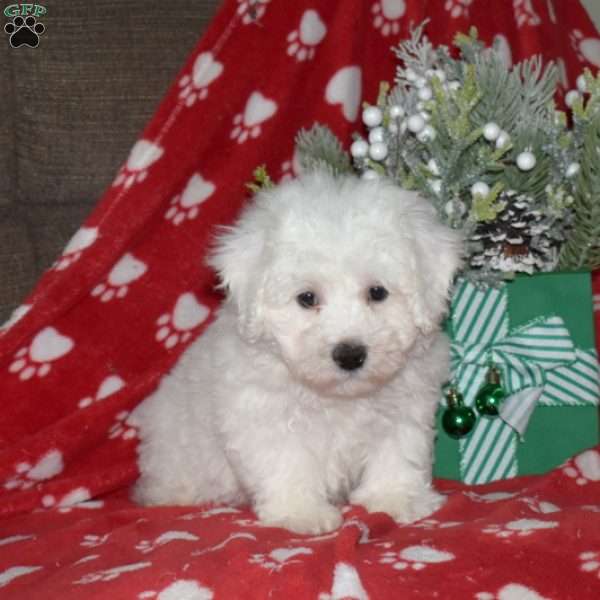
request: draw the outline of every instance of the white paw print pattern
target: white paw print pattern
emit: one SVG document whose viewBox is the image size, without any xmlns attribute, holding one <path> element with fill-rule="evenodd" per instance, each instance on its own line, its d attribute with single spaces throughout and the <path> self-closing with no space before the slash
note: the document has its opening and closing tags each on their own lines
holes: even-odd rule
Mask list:
<svg viewBox="0 0 600 600">
<path fill-rule="evenodd" d="M 316 51 L 316 46 L 322 41 L 326 34 L 327 29 L 316 10 L 311 9 L 304 12 L 300 24 L 299 28 L 293 31 L 287 36 L 288 46 L 287 51 L 288 55 L 295 57 L 296 61 L 300 62 L 313 59 Z"/>
<path fill-rule="evenodd" d="M 439 521 L 435 519 L 425 519 L 413 524 L 413 528 L 414 527 L 430 530 L 435 529 L 443 529 L 455 527 L 459 526 L 463 524 L 463 522 L 453 521 Z"/>
<path fill-rule="evenodd" d="M 86 487 L 79 487 L 66 494 L 59 500 L 52 494 L 47 494 L 42 497 L 41 503 L 44 508 L 57 508 L 59 513 L 66 513 L 71 512 L 73 508 L 90 509 L 98 509 L 104 507 L 104 501 L 101 500 L 91 501 L 91 492 Z"/>
<path fill-rule="evenodd" d="M 159 592 L 151 590 L 142 592 L 137 596 L 138 600 L 213 600 L 214 594 L 211 589 L 200 584 L 194 580 L 177 580 Z"/>
<path fill-rule="evenodd" d="M 25 304 L 17 307 L 12 313 L 8 320 L 1 325 L 0 326 L 0 334 L 4 333 L 5 331 L 9 329 L 24 317 L 28 313 L 32 306 Z"/>
<path fill-rule="evenodd" d="M 352 65 L 343 67 L 336 72 L 329 81 L 326 87 L 325 94 L 325 98 L 326 102 L 332 105 L 340 105 L 344 117 L 350 122 L 355 121 L 357 117 L 362 93 L 362 72 L 360 67 Z"/>
<path fill-rule="evenodd" d="M 577 456 L 567 463 L 563 468 L 563 473 L 574 480 L 579 485 L 585 485 L 591 482 L 596 482 L 600 481 L 600 452 L 594 449 L 590 449 Z"/>
<path fill-rule="evenodd" d="M 471 500 L 475 502 L 482 503 L 491 503 L 511 499 L 519 495 L 518 493 L 510 492 L 493 492 L 485 494 L 480 494 L 473 492 L 463 492 L 463 494 Z"/>
<path fill-rule="evenodd" d="M 373 24 L 375 28 L 381 31 L 382 35 L 386 37 L 390 35 L 397 35 L 400 30 L 400 21 L 406 11 L 406 4 L 405 0 L 379 0 L 372 5 L 373 19 Z"/>
<path fill-rule="evenodd" d="M 144 181 L 148 174 L 149 168 L 164 155 L 164 149 L 160 146 L 148 140 L 142 139 L 136 142 L 132 148 L 125 164 L 121 168 L 114 181 L 113 186 L 123 185 L 126 190 L 134 184 Z"/>
<path fill-rule="evenodd" d="M 530 0 L 513 0 L 513 5 L 517 27 L 520 28 L 525 25 L 530 26 L 536 26 L 540 24 L 541 20 L 539 16 L 535 11 Z"/>
<path fill-rule="evenodd" d="M 281 166 L 282 175 L 279 181 L 283 182 L 291 180 L 297 177 L 301 172 L 301 166 L 299 156 L 296 150 L 291 160 L 284 161 Z"/>
<path fill-rule="evenodd" d="M 474 0 L 446 0 L 444 6 L 445 10 L 449 12 L 452 18 L 469 17 L 469 8 L 473 1 Z"/>
<path fill-rule="evenodd" d="M 279 548 L 272 551 L 268 554 L 252 554 L 248 561 L 252 564 L 256 564 L 271 571 L 280 571 L 284 566 L 302 561 L 293 558 L 300 556 L 314 554 L 312 549 L 304 547 L 299 547 L 297 548 Z"/>
<path fill-rule="evenodd" d="M 80 543 L 81 546 L 89 548 L 93 548 L 98 547 L 105 544 L 108 540 L 110 536 L 110 533 L 107 533 L 103 535 L 88 534 L 84 535 L 82 540 Z"/>
<path fill-rule="evenodd" d="M 237 13 L 241 16 L 242 22 L 245 25 L 258 22 L 264 15 L 268 4 L 271 0 L 238 0 L 239 5 L 237 11 Z"/>
<path fill-rule="evenodd" d="M 124 440 L 128 440 L 135 439 L 137 435 L 137 428 L 126 421 L 130 415 L 130 411 L 120 411 L 115 417 L 115 421 L 109 430 L 108 435 L 109 439 L 115 439 L 120 438 Z"/>
<path fill-rule="evenodd" d="M 19 378 L 23 381 L 30 380 L 35 374 L 39 377 L 44 377 L 50 372 L 52 367 L 51 363 L 63 357 L 73 349 L 74 343 L 72 339 L 59 333 L 54 327 L 46 327 L 36 335 L 29 346 L 21 348 L 15 355 L 13 361 L 10 365 L 8 370 L 12 373 L 19 374 Z"/>
<path fill-rule="evenodd" d="M 172 198 L 169 209 L 165 212 L 165 218 L 177 226 L 185 221 L 194 219 L 198 216 L 201 204 L 205 202 L 214 192 L 216 188 L 214 184 L 204 179 L 199 173 L 195 173 L 188 181 L 182 193 Z"/>
<path fill-rule="evenodd" d="M 537 513 L 544 514 L 549 514 L 561 511 L 560 507 L 550 502 L 540 500 L 537 498 L 524 497 L 519 500 L 523 502 L 533 511 Z"/>
<path fill-rule="evenodd" d="M 179 520 L 189 521 L 190 520 L 194 520 L 198 518 L 206 519 L 211 518 L 218 515 L 227 514 L 238 514 L 242 511 L 231 507 L 217 507 L 213 509 L 209 509 L 205 511 L 189 513 L 183 515 L 177 518 Z"/>
<path fill-rule="evenodd" d="M 585 37 L 581 31 L 576 29 L 572 31 L 570 37 L 572 46 L 577 53 L 578 59 L 582 62 L 587 62 L 600 69 L 600 39 L 596 38 L 591 38 Z"/>
<path fill-rule="evenodd" d="M 186 531 L 168 531 L 158 536 L 154 541 L 146 540 L 142 540 L 134 547 L 144 555 L 153 551 L 157 548 L 177 540 L 182 541 L 199 541 L 198 537 Z"/>
<path fill-rule="evenodd" d="M 455 559 L 455 555 L 449 552 L 440 550 L 426 545 L 416 545 L 405 548 L 399 552 L 389 551 L 381 553 L 379 562 L 382 564 L 390 564 L 395 570 L 403 570 L 409 568 L 416 570 L 420 570 L 425 569 L 428 565 L 450 561 Z"/>
<path fill-rule="evenodd" d="M 158 327 L 155 337 L 157 341 L 162 343 L 167 349 L 171 349 L 179 343 L 185 343 L 191 339 L 193 330 L 205 321 L 209 314 L 209 309 L 203 305 L 199 303 L 193 293 L 188 292 L 181 295 L 178 299 L 172 312 L 163 314 L 158 318 L 156 323 Z"/>
<path fill-rule="evenodd" d="M 267 98 L 258 91 L 254 91 L 249 97 L 246 103 L 243 113 L 239 113 L 234 117 L 233 122 L 234 126 L 229 137 L 236 140 L 240 145 L 250 138 L 256 138 L 261 134 L 262 128 L 262 124 L 273 116 L 277 110 L 277 104 L 272 100 Z"/>
<path fill-rule="evenodd" d="M 333 580 L 330 592 L 323 592 L 319 594 L 318 600 L 369 600 L 369 596 L 363 585 L 358 572 L 355 567 L 348 563 L 340 562 L 335 565 L 333 576 Z"/>
<path fill-rule="evenodd" d="M 98 237 L 98 229 L 95 227 L 82 227 L 76 232 L 67 244 L 59 258 L 53 263 L 52 268 L 56 270 L 65 270 L 80 258 L 83 251 L 94 244 Z"/>
<path fill-rule="evenodd" d="M 111 568 L 87 574 L 78 580 L 72 582 L 75 585 L 85 585 L 98 582 L 107 582 L 112 581 L 118 578 L 123 574 L 132 572 L 152 566 L 152 562 L 141 562 L 137 563 L 132 563 Z"/>
<path fill-rule="evenodd" d="M 488 592 L 482 592 L 475 594 L 475 599 L 478 600 L 549 600 L 548 599 L 540 595 L 533 589 L 517 583 L 510 583 L 505 585 L 495 594 Z"/>
<path fill-rule="evenodd" d="M 504 525 L 492 524 L 481 530 L 485 533 L 494 535 L 499 538 L 509 538 L 514 536 L 525 537 L 531 535 L 537 531 L 541 530 L 552 529 L 558 527 L 559 523 L 555 521 L 543 521 L 535 519 L 521 519 L 509 522 Z"/>
<path fill-rule="evenodd" d="M 109 273 L 105 281 L 95 286 L 91 291 L 91 295 L 100 299 L 100 301 L 106 303 L 116 298 L 121 299 L 125 297 L 129 290 L 129 285 L 141 277 L 147 272 L 148 268 L 146 264 L 129 253 L 126 253 L 113 267 Z"/>
<path fill-rule="evenodd" d="M 587 551 L 589 552 L 584 552 L 579 555 L 581 562 L 580 568 L 582 572 L 593 574 L 600 580 L 600 552 L 594 551 Z"/>
<path fill-rule="evenodd" d="M 191 75 L 185 75 L 179 80 L 178 85 L 181 89 L 179 93 L 179 98 L 189 107 L 193 106 L 197 100 L 203 100 L 207 98 L 209 85 L 223 73 L 223 65 L 214 59 L 213 55 L 209 51 L 198 55 L 194 63 Z"/>
<path fill-rule="evenodd" d="M 122 389 L 126 385 L 123 379 L 117 375 L 110 375 L 103 380 L 94 396 L 88 396 L 80 400 L 78 404 L 79 408 L 86 408 L 94 403 L 99 402 Z"/>
<path fill-rule="evenodd" d="M 20 462 L 14 467 L 15 475 L 6 480 L 3 487 L 8 490 L 25 490 L 29 489 L 38 483 L 52 478 L 62 472 L 64 468 L 63 457 L 61 452 L 55 448 L 47 452 L 34 464 L 27 462 Z"/>
</svg>

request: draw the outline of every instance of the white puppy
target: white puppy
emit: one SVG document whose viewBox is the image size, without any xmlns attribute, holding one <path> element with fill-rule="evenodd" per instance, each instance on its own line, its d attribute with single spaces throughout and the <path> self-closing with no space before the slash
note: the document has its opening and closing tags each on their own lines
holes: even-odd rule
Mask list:
<svg viewBox="0 0 600 600">
<path fill-rule="evenodd" d="M 251 503 L 261 521 L 311 535 L 337 528 L 342 520 L 338 505 L 346 500 L 372 511 L 384 511 L 403 524 L 427 516 L 443 504 L 443 498 L 431 487 L 431 476 L 434 415 L 442 383 L 448 376 L 449 347 L 439 324 L 446 309 L 449 286 L 459 263 L 461 243 L 457 234 L 440 224 L 428 202 L 391 184 L 316 173 L 259 193 L 237 222 L 220 236 L 210 260 L 229 294 L 214 323 L 187 350 L 157 390 L 137 408 L 131 421 L 140 427 L 139 467 L 142 474 L 135 488 L 135 499 L 145 504 Z"/>
</svg>

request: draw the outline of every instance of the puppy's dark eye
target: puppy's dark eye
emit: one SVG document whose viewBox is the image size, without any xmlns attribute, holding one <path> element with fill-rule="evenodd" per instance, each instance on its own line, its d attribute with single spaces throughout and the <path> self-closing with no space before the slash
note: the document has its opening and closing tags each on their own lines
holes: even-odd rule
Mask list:
<svg viewBox="0 0 600 600">
<path fill-rule="evenodd" d="M 318 304 L 318 299 L 315 293 L 311 291 L 307 291 L 299 294 L 296 298 L 297 301 L 300 306 L 307 309 L 316 307 Z"/>
<path fill-rule="evenodd" d="M 382 302 L 388 297 L 389 293 L 385 287 L 381 286 L 374 286 L 369 288 L 368 293 L 368 297 L 370 301 L 377 302 Z"/>
</svg>

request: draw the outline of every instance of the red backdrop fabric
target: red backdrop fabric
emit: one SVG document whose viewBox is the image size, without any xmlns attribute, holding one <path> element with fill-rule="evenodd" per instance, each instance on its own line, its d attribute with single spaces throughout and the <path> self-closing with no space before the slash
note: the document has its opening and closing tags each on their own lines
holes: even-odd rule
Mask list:
<svg viewBox="0 0 600 600">
<path fill-rule="evenodd" d="M 501 43 L 507 59 L 516 62 L 536 53 L 560 63 L 564 89 L 569 89 L 584 66 L 600 67 L 600 38 L 578 1 L 518 0 L 490 3 L 485 0 L 304 0 L 291 3 L 273 0 L 226 0 L 205 35 L 199 42 L 98 205 L 0 334 L 0 481 L 0 531 L 30 531 L 46 540 L 35 552 L 46 553 L 62 540 L 72 542 L 69 531 L 79 531 L 80 508 L 66 513 L 67 507 L 118 491 L 123 494 L 136 477 L 135 452 L 138 432 L 126 422 L 132 408 L 157 386 L 159 380 L 210 321 L 220 299 L 213 289 L 214 277 L 202 261 L 216 224 L 231 223 L 248 197 L 244 187 L 256 166 L 264 163 L 275 180 L 294 176 L 298 168 L 293 149 L 296 131 L 317 121 L 325 123 L 345 142 L 360 125 L 360 100 L 375 99 L 380 80 L 393 80 L 395 63 L 390 47 L 408 35 L 409 26 L 429 17 L 427 32 L 434 43 L 450 44 L 455 33 L 476 25 L 483 41 Z M 180 512 L 142 511 L 118 496 L 103 521 L 108 528 L 124 523 L 134 531 L 140 519 L 172 519 Z M 12 569 L 12 543 L 7 543 L 5 579 L 0 570 L 0 594 L 21 580 Z M 59 597 L 39 590 L 26 597 Z M 260 597 L 222 594 L 220 598 Z M 70 597 L 61 587 L 61 597 Z"/>
</svg>

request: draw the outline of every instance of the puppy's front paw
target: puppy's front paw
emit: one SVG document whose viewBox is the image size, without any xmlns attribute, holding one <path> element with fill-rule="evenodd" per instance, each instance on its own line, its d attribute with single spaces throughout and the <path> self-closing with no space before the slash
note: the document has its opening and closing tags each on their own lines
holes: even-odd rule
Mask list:
<svg viewBox="0 0 600 600">
<path fill-rule="evenodd" d="M 351 504 L 359 504 L 363 506 L 370 512 L 384 512 L 391 516 L 396 522 L 406 524 L 414 522 L 429 516 L 443 506 L 447 498 L 428 487 L 416 494 L 393 490 L 381 490 L 373 491 L 358 487 L 350 497 Z"/>
<path fill-rule="evenodd" d="M 341 513 L 337 508 L 325 502 L 319 502 L 299 504 L 291 503 L 272 503 L 257 507 L 256 511 L 260 521 L 266 525 L 282 527 L 299 534 L 310 534 L 314 535 L 333 531 L 340 526 L 343 520 Z"/>
</svg>

